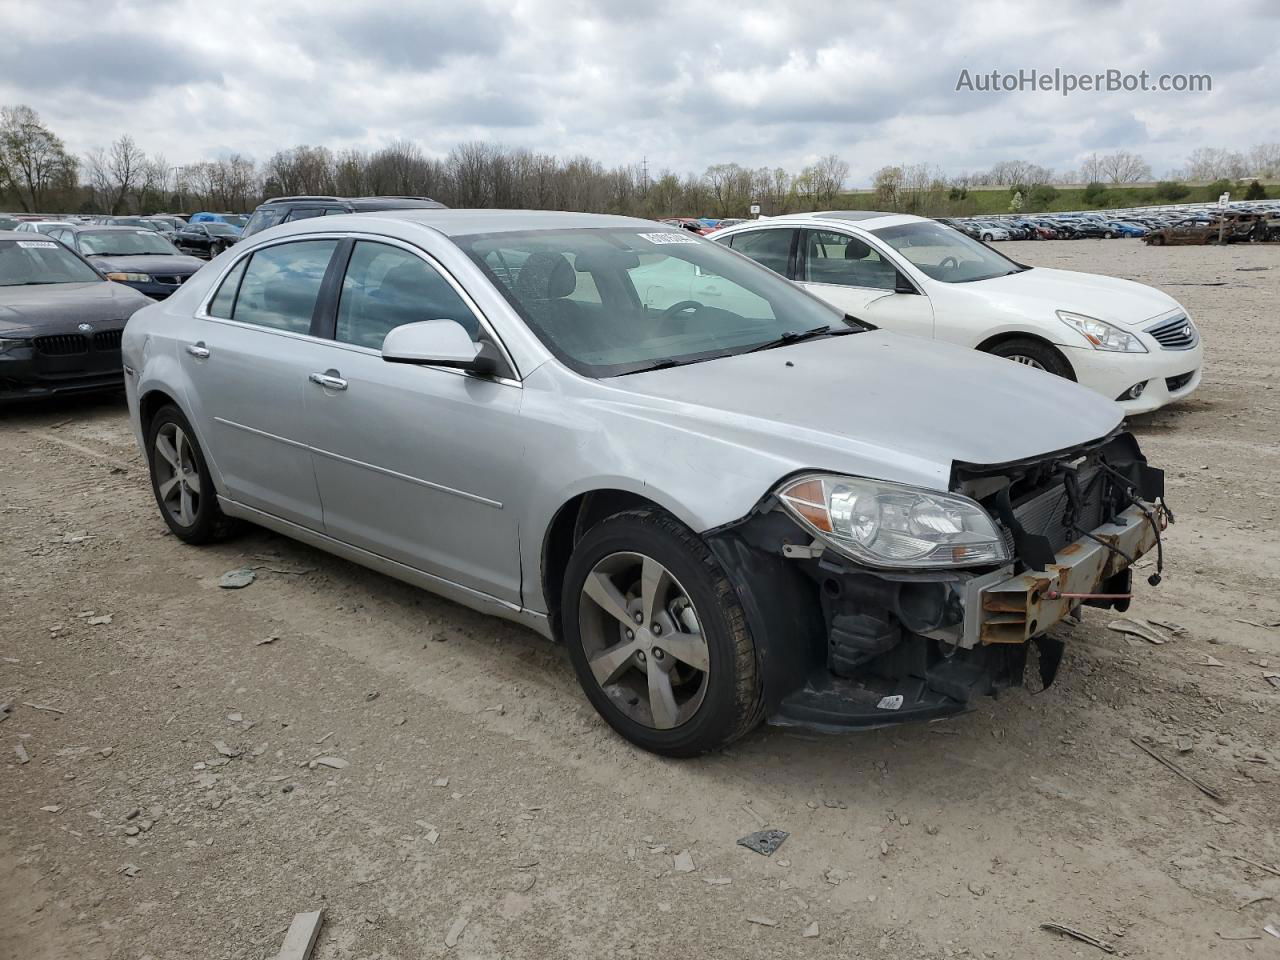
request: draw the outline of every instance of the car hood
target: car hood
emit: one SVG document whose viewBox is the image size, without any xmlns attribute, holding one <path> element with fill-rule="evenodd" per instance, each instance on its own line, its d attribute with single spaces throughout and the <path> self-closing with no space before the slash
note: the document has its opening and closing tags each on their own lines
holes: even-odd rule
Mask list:
<svg viewBox="0 0 1280 960">
<path fill-rule="evenodd" d="M 996 298 L 1017 309 L 1031 310 L 1033 316 L 1044 316 L 1047 310 L 1067 310 L 1115 323 L 1136 324 L 1180 308 L 1178 302 L 1158 289 L 1126 279 L 1047 268 L 1038 268 L 958 286 Z"/>
<path fill-rule="evenodd" d="M 996 464 L 1032 458 L 1072 448 L 1110 434 L 1123 420 L 1120 405 L 1068 380 L 957 346 L 877 331 L 822 340 L 609 380 L 608 402 L 627 415 L 654 418 L 777 462 L 779 474 L 798 469 L 825 469 L 946 490 L 953 463 Z M 730 457 L 719 468 L 733 470 Z"/>
<path fill-rule="evenodd" d="M 131 255 L 127 256 L 94 256 L 88 259 L 98 269 L 104 272 L 134 272 L 139 273 L 180 276 L 190 276 L 204 265 L 204 261 L 187 255 Z"/>
<path fill-rule="evenodd" d="M 153 303 L 150 299 L 129 287 L 108 281 L 88 281 L 75 283 L 0 287 L 0 336 L 35 335 L 55 330 L 72 329 L 77 323 L 125 320 L 141 307 Z"/>
</svg>

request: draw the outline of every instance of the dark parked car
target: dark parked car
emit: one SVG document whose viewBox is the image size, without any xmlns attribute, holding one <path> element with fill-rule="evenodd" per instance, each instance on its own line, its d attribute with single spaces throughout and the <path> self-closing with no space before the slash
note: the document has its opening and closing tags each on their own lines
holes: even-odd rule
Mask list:
<svg viewBox="0 0 1280 960">
<path fill-rule="evenodd" d="M 174 243 L 181 252 L 208 259 L 216 256 L 236 243 L 242 234 L 239 229 L 229 224 L 215 222 L 187 223 L 175 234 Z"/>
<path fill-rule="evenodd" d="M 82 255 L 110 280 L 123 283 L 156 300 L 166 299 L 203 265 L 201 260 L 184 254 L 160 234 L 150 229 L 91 225 L 77 226 L 67 224 L 44 231 L 49 235 Z"/>
<path fill-rule="evenodd" d="M 135 290 L 103 278 L 88 262 L 57 241 L 29 234 L 0 231 L 0 401 L 44 397 L 67 393 L 123 388 L 120 346 L 125 323 L 136 310 L 153 302 Z"/>
<path fill-rule="evenodd" d="M 443 204 L 426 197 L 384 196 L 349 198 L 329 196 L 290 196 L 269 199 L 258 207 L 243 228 L 241 238 L 248 237 L 258 232 L 283 223 L 327 215 L 400 209 L 445 208 Z"/>
</svg>

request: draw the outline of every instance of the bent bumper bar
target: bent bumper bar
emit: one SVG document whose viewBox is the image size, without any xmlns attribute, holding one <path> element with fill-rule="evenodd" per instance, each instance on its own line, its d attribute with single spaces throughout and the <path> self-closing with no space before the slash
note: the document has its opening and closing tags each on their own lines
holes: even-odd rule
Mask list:
<svg viewBox="0 0 1280 960">
<path fill-rule="evenodd" d="M 1135 559 L 1155 548 L 1156 530 L 1137 506 L 1131 506 L 1119 516 L 1119 522 L 1104 524 L 1092 532 L 1097 541 L 1083 538 L 1063 548 L 1043 571 L 1031 571 L 1015 576 L 1007 568 L 970 580 L 965 586 L 963 638 L 960 645 L 969 648 L 979 645 L 1024 643 L 1044 632 L 1063 619 L 1081 601 L 1068 595 L 1097 592 L 1103 583 L 1129 567 L 1122 554 Z M 1153 516 L 1158 515 L 1156 506 L 1147 505 Z"/>
</svg>

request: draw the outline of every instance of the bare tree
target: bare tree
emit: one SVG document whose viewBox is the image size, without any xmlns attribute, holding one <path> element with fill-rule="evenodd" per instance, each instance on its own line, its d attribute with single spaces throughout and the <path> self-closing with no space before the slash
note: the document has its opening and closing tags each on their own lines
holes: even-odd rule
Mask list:
<svg viewBox="0 0 1280 960">
<path fill-rule="evenodd" d="M 1247 161 L 1250 175 L 1268 178 L 1280 177 L 1280 142 L 1269 142 L 1255 145 L 1249 151 Z"/>
<path fill-rule="evenodd" d="M 39 116 L 29 107 L 0 108 L 0 192 L 13 192 L 26 212 L 44 211 L 53 191 L 74 186 L 77 166 L 76 161 L 67 153 L 61 140 L 41 122 Z"/>
<path fill-rule="evenodd" d="M 1112 183 L 1131 183 L 1150 179 L 1152 175 L 1151 166 L 1140 156 L 1123 150 L 1100 157 L 1100 171 Z"/>
<path fill-rule="evenodd" d="M 1086 184 L 1100 182 L 1106 177 L 1103 169 L 1103 158 L 1095 152 L 1084 159 L 1081 163 L 1079 178 L 1079 182 Z"/>
<path fill-rule="evenodd" d="M 147 163 L 146 156 L 129 134 L 124 134 L 105 150 L 100 148 L 90 152 L 87 158 L 92 187 L 102 206 L 113 216 L 124 211 L 126 200 L 144 176 Z"/>
<path fill-rule="evenodd" d="M 1196 149 L 1189 155 L 1183 175 L 1186 179 L 1192 180 L 1211 181 L 1221 179 L 1237 179 L 1253 171 L 1247 170 L 1248 165 L 1242 153 L 1211 147 L 1202 147 Z"/>
</svg>

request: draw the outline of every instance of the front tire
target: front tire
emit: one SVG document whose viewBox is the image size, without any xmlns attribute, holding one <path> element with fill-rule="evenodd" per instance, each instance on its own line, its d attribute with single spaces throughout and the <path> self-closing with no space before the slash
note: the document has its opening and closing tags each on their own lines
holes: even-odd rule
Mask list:
<svg viewBox="0 0 1280 960">
<path fill-rule="evenodd" d="M 147 428 L 147 450 L 153 491 L 162 516 L 170 530 L 184 542 L 195 545 L 219 541 L 234 532 L 235 522 L 221 511 L 205 459 L 189 423 L 178 407 L 170 404 L 157 411 Z"/>
<path fill-rule="evenodd" d="M 1069 362 L 1057 349 L 1048 343 L 1027 337 L 1018 337 L 1001 342 L 990 348 L 988 352 L 995 356 L 1000 357 L 1074 381 L 1075 377 Z"/>
<path fill-rule="evenodd" d="M 589 701 L 612 728 L 628 740 L 648 751 L 674 757 L 689 757 L 722 747 L 752 730 L 762 718 L 761 688 L 754 643 L 736 592 L 705 543 L 671 516 L 658 510 L 635 510 L 615 515 L 590 529 L 576 546 L 566 572 L 562 596 L 563 637 L 574 669 Z"/>
</svg>

